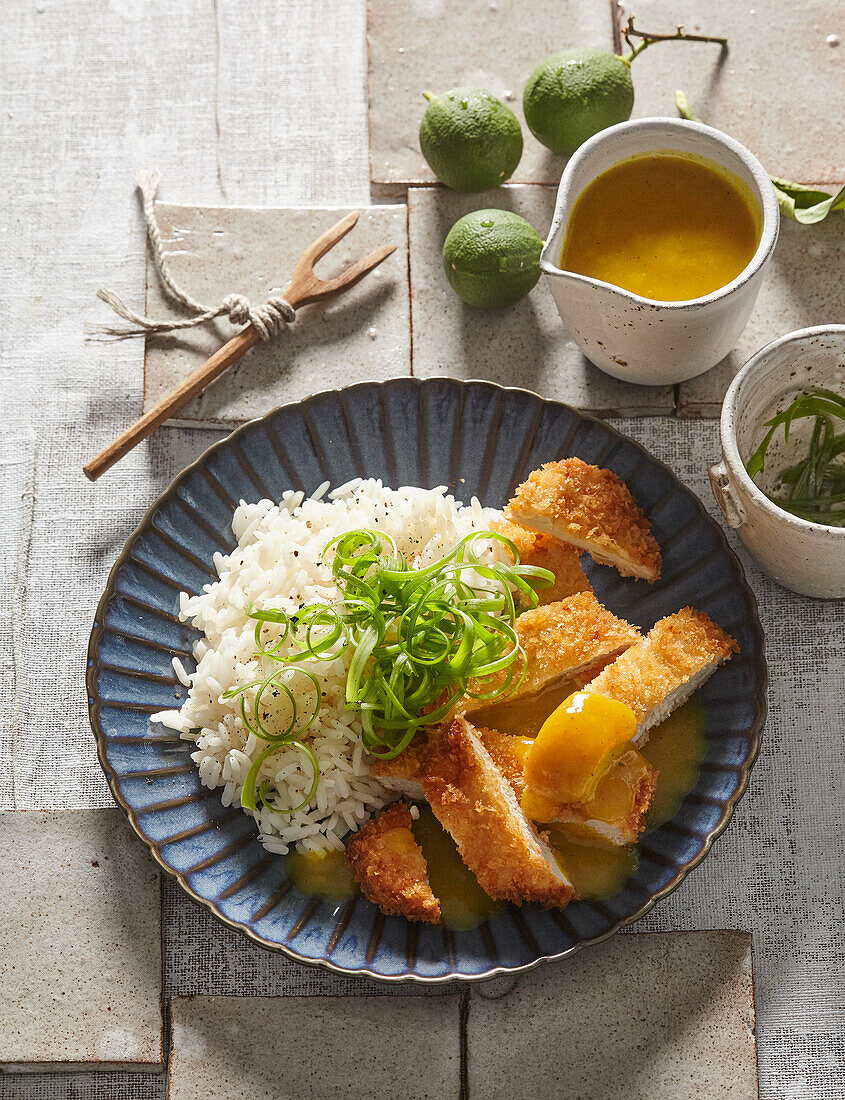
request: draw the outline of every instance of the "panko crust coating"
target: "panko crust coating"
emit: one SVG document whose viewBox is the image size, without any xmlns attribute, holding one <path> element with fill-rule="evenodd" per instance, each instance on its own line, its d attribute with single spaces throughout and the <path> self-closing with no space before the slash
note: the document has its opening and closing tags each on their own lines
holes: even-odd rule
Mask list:
<svg viewBox="0 0 845 1100">
<path fill-rule="evenodd" d="M 637 717 L 638 739 L 655 723 L 653 717 L 658 713 L 661 719 L 667 716 L 663 711 L 669 701 L 677 706 L 702 684 L 708 675 L 738 650 L 736 641 L 704 613 L 691 607 L 687 607 L 658 621 L 648 635 L 606 667 L 596 678 L 583 689 L 610 697 L 629 706 Z"/>
<path fill-rule="evenodd" d="M 555 576 L 554 584 L 547 588 L 536 588 L 539 606 L 559 601 L 578 592 L 593 590 L 581 565 L 580 552 L 572 545 L 537 531 L 533 531 L 517 523 L 506 520 L 491 523 L 491 529 L 507 537 L 516 547 L 522 564 L 535 566 L 550 570 Z"/>
<path fill-rule="evenodd" d="M 660 550 L 649 523 L 623 481 L 611 471 L 590 465 L 575 457 L 542 465 L 519 487 L 503 513 L 509 520 L 569 543 L 589 553 L 596 561 L 613 566 L 624 575 L 655 581 L 659 578 L 661 567 Z"/>
<path fill-rule="evenodd" d="M 527 611 L 516 619 L 516 632 L 526 656 L 525 676 L 515 689 L 505 697 L 509 701 L 536 694 L 555 681 L 574 678 L 584 670 L 613 659 L 641 638 L 638 630 L 603 607 L 591 591 L 578 593 L 563 600 Z M 481 694 L 486 693 L 504 679 L 504 673 L 481 682 L 471 682 L 469 688 Z M 466 714 L 490 705 L 490 700 L 478 699 L 465 696 L 462 705 Z"/>
<path fill-rule="evenodd" d="M 455 841 L 463 861 L 475 875 L 483 890 L 495 900 L 507 900 L 519 905 L 527 901 L 537 901 L 548 907 L 563 908 L 574 898 L 574 889 L 558 866 L 551 851 L 523 813 L 512 787 L 498 769 L 471 725 L 463 718 L 455 718 L 441 727 L 438 736 L 432 738 L 420 778 L 427 799 L 435 815 Z"/>
<path fill-rule="evenodd" d="M 347 862 L 364 895 L 385 914 L 403 916 L 412 921 L 438 923 L 441 916 L 440 905 L 429 884 L 427 862 L 413 835 L 411 807 L 408 802 L 399 801 L 389 805 L 348 839 L 346 850 Z"/>
</svg>

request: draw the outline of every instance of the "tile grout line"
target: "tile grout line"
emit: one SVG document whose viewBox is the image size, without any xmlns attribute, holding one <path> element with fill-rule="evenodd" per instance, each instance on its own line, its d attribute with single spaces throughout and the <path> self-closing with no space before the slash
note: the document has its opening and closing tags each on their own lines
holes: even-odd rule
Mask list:
<svg viewBox="0 0 845 1100">
<path fill-rule="evenodd" d="M 613 50 L 616 54 L 621 55 L 622 51 L 622 41 L 618 15 L 617 16 L 618 7 L 617 0 L 609 0 L 611 25 L 612 46 Z"/>
<path fill-rule="evenodd" d="M 460 1100 L 469 1100 L 468 1057 L 468 1020 L 470 1009 L 471 989 L 465 989 L 461 994 L 461 1000 L 459 1008 L 459 1053 L 460 1089 L 459 1094 Z"/>
<path fill-rule="evenodd" d="M 409 376 L 414 378 L 414 337 L 412 284 L 411 275 L 411 229 L 410 206 L 410 187 L 405 187 L 406 230 L 406 269 L 408 300 L 409 352 Z"/>
<path fill-rule="evenodd" d="M 159 894 L 161 953 L 161 992 L 162 1038 L 161 1043 L 163 1066 L 162 1078 L 164 1087 L 162 1094 L 164 1100 L 168 1100 L 170 1093 L 170 1066 L 173 1046 L 171 1000 L 167 993 L 166 980 L 166 964 L 165 899 L 164 883 L 159 870 Z"/>
</svg>

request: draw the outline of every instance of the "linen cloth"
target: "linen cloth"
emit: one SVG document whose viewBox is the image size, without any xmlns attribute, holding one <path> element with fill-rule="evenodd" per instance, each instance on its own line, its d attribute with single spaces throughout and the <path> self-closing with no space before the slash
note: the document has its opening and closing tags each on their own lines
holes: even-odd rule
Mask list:
<svg viewBox="0 0 845 1100">
<path fill-rule="evenodd" d="M 82 324 L 106 317 L 93 292 L 105 284 L 134 306 L 144 303 L 144 231 L 131 186 L 136 165 L 157 165 L 163 172 L 162 198 L 178 202 L 253 204 L 362 204 L 368 202 L 364 1 L 183 0 L 179 5 L 139 0 L 6 0 L 2 47 L 3 132 L 0 167 L 5 184 L 0 292 L 0 506 L 0 660 L 4 706 L 0 712 L 0 808 L 96 807 L 110 802 L 88 725 L 84 684 L 85 650 L 96 603 L 120 547 L 159 491 L 218 434 L 163 428 L 94 486 L 83 479 L 81 465 L 137 415 L 141 407 L 142 342 L 88 343 Z M 845 1092 L 845 974 L 841 912 L 845 890 L 843 605 L 802 600 L 768 581 L 741 553 L 760 604 L 771 670 L 770 715 L 749 791 L 709 858 L 636 929 L 738 927 L 753 930 L 761 1097 L 836 1100 Z M 226 931 L 167 882 L 164 886 L 166 993 L 340 993 L 413 996 L 421 991 L 354 981 L 299 967 Z M 664 460 L 714 511 L 705 470 L 718 452 L 716 423 L 649 418 L 615 423 Z M 0 1098 L 165 1097 L 163 1077 L 123 1073 L 0 1077 Z"/>
</svg>

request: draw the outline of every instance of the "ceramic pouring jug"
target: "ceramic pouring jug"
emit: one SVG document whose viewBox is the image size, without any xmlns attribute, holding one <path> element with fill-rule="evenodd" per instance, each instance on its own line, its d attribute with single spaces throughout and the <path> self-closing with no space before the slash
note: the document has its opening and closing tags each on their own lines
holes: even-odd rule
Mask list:
<svg viewBox="0 0 845 1100">
<path fill-rule="evenodd" d="M 540 263 L 564 324 L 584 354 L 606 373 L 627 381 L 652 385 L 674 384 L 697 376 L 712 367 L 732 350 L 749 317 L 778 237 L 779 213 L 775 191 L 767 174 L 754 156 L 732 138 L 708 126 L 672 118 L 652 118 L 619 124 L 604 130 L 582 145 L 570 160 L 560 181 L 554 217 Z M 654 301 L 597 279 L 563 270 L 559 265 L 568 222 L 576 200 L 589 182 L 621 161 L 646 152 L 692 154 L 733 172 L 748 188 L 758 208 L 760 242 L 749 264 L 734 280 L 706 296 L 681 302 Z"/>
</svg>

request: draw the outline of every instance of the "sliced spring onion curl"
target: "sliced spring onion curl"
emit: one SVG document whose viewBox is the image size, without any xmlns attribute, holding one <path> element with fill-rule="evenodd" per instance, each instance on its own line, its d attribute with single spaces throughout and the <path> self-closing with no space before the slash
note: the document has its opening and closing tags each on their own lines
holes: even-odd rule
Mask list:
<svg viewBox="0 0 845 1100">
<path fill-rule="evenodd" d="M 443 720 L 473 683 L 472 697 L 493 701 L 511 692 L 524 676 L 525 656 L 515 630 L 518 599 L 521 608 L 538 606 L 536 590 L 555 583 L 551 571 L 521 564 L 516 545 L 498 532 L 486 531 L 467 535 L 450 554 L 425 568 L 412 568 L 388 533 L 359 529 L 334 538 L 324 550 L 326 560 L 333 549 L 332 575 L 343 596 L 331 605 L 309 604 L 294 614 L 249 606 L 248 613 L 255 622 L 256 655 L 279 665 L 267 677 L 225 692 L 223 698 L 239 697 L 245 728 L 267 744 L 248 770 L 241 798 L 244 808 L 255 810 L 259 801 L 279 813 L 295 813 L 313 799 L 320 778 L 317 757 L 301 738 L 318 717 L 321 698 L 319 680 L 299 662 L 316 659 L 332 661 L 349 648 L 352 652 L 346 683 L 345 705 L 360 714 L 364 745 L 372 755 L 385 759 L 396 757 L 408 746 L 419 728 Z M 300 806 L 283 811 L 272 799 L 266 779 L 255 789 L 262 764 L 269 755 L 288 744 L 296 747 L 307 756 L 312 772 L 311 788 Z M 283 733 L 267 728 L 261 706 L 266 693 L 287 695 L 293 716 Z M 307 676 L 315 686 L 315 704 L 310 715 L 300 715 L 289 683 L 292 673 Z M 478 556 L 494 540 L 510 550 L 514 563 L 482 562 Z M 258 688 L 249 709 L 246 693 Z"/>
<path fill-rule="evenodd" d="M 809 521 L 833 525 L 845 525 L 845 509 L 835 507 L 845 501 L 845 463 L 838 461 L 845 451 L 845 432 L 836 432 L 835 419 L 845 421 L 845 397 L 825 389 L 817 389 L 798 397 L 784 410 L 766 422 L 767 431 L 757 449 L 745 465 L 751 478 L 763 471 L 767 450 L 778 428 L 784 428 L 784 442 L 788 446 L 791 426 L 794 420 L 814 417 L 815 421 L 806 458 L 781 472 L 779 481 L 790 488 L 786 496 L 768 495 L 779 507 Z"/>
</svg>

